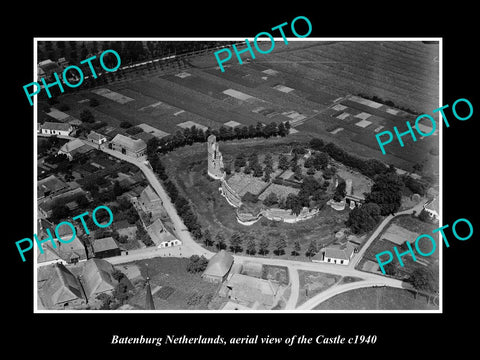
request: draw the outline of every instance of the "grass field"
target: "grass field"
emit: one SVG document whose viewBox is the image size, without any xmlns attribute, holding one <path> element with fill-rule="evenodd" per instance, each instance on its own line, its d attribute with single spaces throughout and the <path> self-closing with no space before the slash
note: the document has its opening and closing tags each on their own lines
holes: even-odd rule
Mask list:
<svg viewBox="0 0 480 360">
<path fill-rule="evenodd" d="M 303 304 L 306 300 L 331 287 L 338 283 L 342 278 L 340 275 L 335 275 L 326 273 L 310 271 L 298 270 L 300 286 L 299 291 L 299 296 L 296 307 Z"/>
<path fill-rule="evenodd" d="M 318 305 L 314 310 L 437 310 L 438 306 L 427 302 L 425 297 L 419 295 L 415 299 L 415 295 L 406 290 L 386 287 L 387 288 L 364 288 L 349 291 L 333 297 Z"/>
<path fill-rule="evenodd" d="M 409 170 L 416 162 L 424 162 L 427 170 L 436 170 L 429 163 L 438 162 L 438 158 L 429 154 L 429 150 L 438 143 L 438 137 L 432 136 L 403 147 L 388 145 L 388 155 L 382 156 L 372 129 L 382 126 L 390 131 L 394 124 L 403 123 L 409 118 L 384 111 L 382 107 L 367 120 L 373 123 L 363 128 L 354 124 L 362 119 L 353 117 L 363 110 L 361 105 L 348 103 L 346 96 L 362 94 L 390 100 L 400 107 L 408 108 L 420 113 L 429 113 L 438 106 L 438 63 L 434 60 L 438 55 L 438 45 L 425 44 L 420 41 L 340 41 L 336 42 L 302 41 L 293 41 L 286 45 L 278 41 L 273 52 L 267 55 L 261 55 L 242 65 L 232 60 L 223 74 L 217 67 L 213 54 L 188 58 L 190 66 L 173 65 L 162 69 L 139 69 L 126 75 L 122 79 L 99 84 L 96 88 L 82 89 L 75 93 L 58 96 L 57 100 L 70 106 L 66 113 L 77 118 L 82 110 L 89 108 L 96 118 L 116 127 L 122 121 L 129 121 L 134 124 L 145 123 L 171 134 L 179 130 L 178 124 L 189 121 L 208 127 L 217 128 L 229 120 L 244 125 L 292 120 L 291 114 L 297 113 L 304 118 L 295 129 L 303 133 L 312 134 L 333 142 L 363 157 L 373 157 L 393 163 L 397 167 Z M 351 106 L 350 122 L 332 117 L 329 112 L 337 100 Z M 234 99 L 224 93 L 228 88 L 252 96 L 256 101 Z M 95 97 L 101 104 L 92 110 L 82 99 Z M 332 135 L 333 127 L 345 122 L 344 130 Z M 100 89 L 105 94 L 119 93 L 112 100 L 96 93 Z M 278 90 L 288 88 L 288 92 Z"/>
</svg>

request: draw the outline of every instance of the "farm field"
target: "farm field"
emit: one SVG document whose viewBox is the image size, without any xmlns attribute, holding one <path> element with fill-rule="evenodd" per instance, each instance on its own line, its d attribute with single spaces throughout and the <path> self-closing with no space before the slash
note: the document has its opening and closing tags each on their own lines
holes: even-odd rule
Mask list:
<svg viewBox="0 0 480 360">
<path fill-rule="evenodd" d="M 335 296 L 318 305 L 314 310 L 437 310 L 438 306 L 427 302 L 425 297 L 420 295 L 415 298 L 415 295 L 406 290 L 394 288 L 386 287 L 384 288 L 364 288 L 349 291 Z"/>
<path fill-rule="evenodd" d="M 167 69 L 153 68 L 139 70 L 89 89 L 85 88 L 56 97 L 59 103 L 68 105 L 67 114 L 78 119 L 83 109 L 91 110 L 96 119 L 116 127 L 124 120 L 136 125 L 145 123 L 171 135 L 186 125 L 217 128 L 230 121 L 243 125 L 262 123 L 290 121 L 295 131 L 320 137 L 360 156 L 382 160 L 410 172 L 415 163 L 424 163 L 424 170 L 433 173 L 438 169 L 438 157 L 432 154 L 438 146 L 438 136 L 433 135 L 416 142 L 409 140 L 404 148 L 394 143 L 387 145 L 387 156 L 382 154 L 375 138 L 376 131 L 392 130 L 394 125 L 400 127 L 415 116 L 384 105 L 376 109 L 352 100 L 352 96 L 364 95 L 370 97 L 376 96 L 391 101 L 399 108 L 406 108 L 418 113 L 430 113 L 438 107 L 439 47 L 434 44 L 425 44 L 420 41 L 289 41 L 288 46 L 278 41 L 271 53 L 247 60 L 241 65 L 233 60 L 228 63 L 223 73 L 219 70 L 213 54 L 190 57 L 185 66 L 170 65 Z M 96 98 L 100 104 L 92 109 L 83 99 Z M 346 106 L 349 115 L 342 116 L 336 105 Z"/>
</svg>

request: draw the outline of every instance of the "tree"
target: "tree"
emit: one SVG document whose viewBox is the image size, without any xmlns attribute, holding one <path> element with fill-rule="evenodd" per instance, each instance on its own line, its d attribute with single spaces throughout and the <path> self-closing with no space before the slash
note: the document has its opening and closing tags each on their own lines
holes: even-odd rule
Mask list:
<svg viewBox="0 0 480 360">
<path fill-rule="evenodd" d="M 241 249 L 241 245 L 243 241 L 242 236 L 239 232 L 234 232 L 231 237 L 230 240 L 230 246 L 231 248 L 234 252 L 235 253 Z"/>
<path fill-rule="evenodd" d="M 94 117 L 90 110 L 86 109 L 80 113 L 80 119 L 82 122 L 89 123 L 93 123 L 94 121 Z"/>
<path fill-rule="evenodd" d="M 381 211 L 380 206 L 374 203 L 367 203 L 359 207 L 357 207 L 350 211 L 346 224 L 355 234 L 361 234 L 369 231 L 373 229 L 377 225 L 381 218 Z"/>
<path fill-rule="evenodd" d="M 315 240 L 313 239 L 312 239 L 309 244 L 306 252 L 306 256 L 307 256 L 310 258 L 314 256 L 318 251 L 317 245 Z"/>
<path fill-rule="evenodd" d="M 427 271 L 422 269 L 416 268 L 411 274 L 408 280 L 412 285 L 415 289 L 422 291 L 430 291 L 431 289 L 430 283 L 429 280 L 429 275 Z"/>
<path fill-rule="evenodd" d="M 298 240 L 295 240 L 294 245 L 292 252 L 292 255 L 297 256 L 298 256 L 301 250 L 301 248 L 300 244 Z"/>
<path fill-rule="evenodd" d="M 248 236 L 247 239 L 246 246 L 246 250 L 247 254 L 252 255 L 254 255 L 256 252 L 256 244 L 255 240 L 253 236 Z"/>
<path fill-rule="evenodd" d="M 282 235 L 280 235 L 275 241 L 275 251 L 276 255 L 280 255 L 284 254 L 284 249 L 285 249 L 287 245 L 285 237 Z"/>
<path fill-rule="evenodd" d="M 253 165 L 253 176 L 256 177 L 261 177 L 263 174 L 263 170 L 260 164 L 257 163 Z"/>
<path fill-rule="evenodd" d="M 294 169 L 294 178 L 299 181 L 302 180 L 303 176 L 301 167 L 300 165 L 296 165 Z"/>
<path fill-rule="evenodd" d="M 276 194 L 277 193 L 272 192 L 271 193 L 267 195 L 267 197 L 263 200 L 263 204 L 268 207 L 270 207 L 278 203 L 278 198 Z"/>
<path fill-rule="evenodd" d="M 127 121 L 123 121 L 120 123 L 120 127 L 122 128 L 126 128 L 125 129 L 129 128 L 133 126 L 134 125 Z"/>
<path fill-rule="evenodd" d="M 239 172 L 241 167 L 242 167 L 246 166 L 247 162 L 246 161 L 245 154 L 242 152 L 236 156 L 234 163 L 234 167 L 236 172 Z"/>
<path fill-rule="evenodd" d="M 259 253 L 263 255 L 264 255 L 268 254 L 268 250 L 270 242 L 268 238 L 266 237 L 262 237 L 259 244 Z"/>
<path fill-rule="evenodd" d="M 225 240 L 225 239 L 222 233 L 217 233 L 215 237 L 215 241 L 217 249 L 222 250 L 220 249 L 224 249 L 226 245 Z"/>
<path fill-rule="evenodd" d="M 269 167 L 273 168 L 273 158 L 271 154 L 269 153 L 268 152 L 265 156 L 263 163 L 266 166 L 264 167 Z"/>
<path fill-rule="evenodd" d="M 394 276 L 396 272 L 395 265 L 392 263 L 387 263 L 387 264 L 383 266 L 384 272 L 385 270 L 386 275 Z"/>
<path fill-rule="evenodd" d="M 298 215 L 301 211 L 303 207 L 299 199 L 295 194 L 291 193 L 289 193 L 286 199 L 285 204 L 285 205 L 287 209 L 291 209 L 292 213 Z"/>
<path fill-rule="evenodd" d="M 288 169 L 290 164 L 289 163 L 288 158 L 283 154 L 282 153 L 279 157 L 278 169 L 279 168 L 283 170 L 287 170 Z"/>
<path fill-rule="evenodd" d="M 335 191 L 333 198 L 337 202 L 342 200 L 345 197 L 346 193 L 346 183 L 344 179 L 340 178 L 340 179 L 336 188 Z"/>
<path fill-rule="evenodd" d="M 263 179 L 265 182 L 269 182 L 271 179 L 271 174 L 273 173 L 273 169 L 270 165 L 266 165 L 263 171 L 264 171 L 264 175 Z"/>
<path fill-rule="evenodd" d="M 210 246 L 213 245 L 213 242 L 210 231 L 207 229 L 206 229 L 203 234 L 203 239 L 206 246 Z"/>
<path fill-rule="evenodd" d="M 125 190 L 123 188 L 120 184 L 119 181 L 115 181 L 113 187 L 113 193 L 115 197 L 118 197 L 123 194 Z"/>
<path fill-rule="evenodd" d="M 208 264 L 208 261 L 204 256 L 192 255 L 189 259 L 186 270 L 191 273 L 196 273 L 203 272 L 206 268 Z"/>
<path fill-rule="evenodd" d="M 314 138 L 312 139 L 311 139 L 309 144 L 311 149 L 320 151 L 324 148 L 325 144 L 324 144 L 323 140 L 322 140 L 318 138 Z"/>
</svg>

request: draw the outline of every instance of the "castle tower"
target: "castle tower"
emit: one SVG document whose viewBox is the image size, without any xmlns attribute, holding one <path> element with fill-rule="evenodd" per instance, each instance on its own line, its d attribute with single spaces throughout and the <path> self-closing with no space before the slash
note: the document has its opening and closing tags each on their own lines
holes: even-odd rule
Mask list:
<svg viewBox="0 0 480 360">
<path fill-rule="evenodd" d="M 216 140 L 215 135 L 210 135 L 207 140 L 208 152 L 208 175 L 215 179 L 221 179 L 224 177 L 223 162 L 223 158 L 221 153 L 219 150 L 219 146 Z"/>
</svg>

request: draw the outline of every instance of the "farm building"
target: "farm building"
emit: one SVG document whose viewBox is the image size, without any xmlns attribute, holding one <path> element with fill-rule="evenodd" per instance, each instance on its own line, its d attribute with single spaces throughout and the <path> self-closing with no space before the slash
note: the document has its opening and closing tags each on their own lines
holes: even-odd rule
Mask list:
<svg viewBox="0 0 480 360">
<path fill-rule="evenodd" d="M 51 309 L 64 309 L 82 305 L 86 303 L 82 287 L 79 281 L 64 265 L 58 263 L 44 269 L 39 276 L 39 282 L 43 282 L 42 279 L 46 280 L 41 287 L 39 285 L 39 297 L 44 308 Z"/>
<path fill-rule="evenodd" d="M 109 148 L 131 157 L 140 157 L 144 155 L 146 150 L 146 144 L 143 140 L 139 139 L 133 139 L 121 134 L 117 134 L 111 141 L 109 144 Z"/>
<path fill-rule="evenodd" d="M 348 265 L 354 253 L 355 248 L 354 245 L 349 242 L 345 244 L 339 245 L 331 245 L 323 249 L 312 258 L 312 262 L 326 262 L 335 264 Z"/>
<path fill-rule="evenodd" d="M 67 189 L 68 189 L 68 185 L 63 181 L 53 174 L 37 182 L 37 199 L 41 199 L 47 196 L 51 196 L 59 193 Z"/>
<path fill-rule="evenodd" d="M 279 286 L 271 281 L 245 275 L 241 274 L 234 274 L 227 283 L 227 287 L 231 290 L 230 295 L 230 299 L 249 306 L 253 306 L 256 304 L 260 304 L 267 308 L 270 308 L 275 305 L 275 297 L 278 291 Z"/>
<path fill-rule="evenodd" d="M 145 187 L 138 198 L 138 201 L 144 211 L 147 212 L 154 211 L 152 210 L 158 209 L 159 206 L 162 206 L 162 202 L 160 198 L 153 188 L 149 185 Z"/>
<path fill-rule="evenodd" d="M 214 282 L 218 283 L 223 282 L 226 278 L 229 272 L 232 267 L 234 260 L 232 255 L 227 253 L 225 250 L 221 250 L 211 258 L 202 276 L 203 279 L 210 282 Z"/>
<path fill-rule="evenodd" d="M 166 229 L 164 225 L 160 219 L 156 219 L 152 224 L 147 227 L 147 231 L 149 234 L 152 240 L 156 245 L 159 248 L 178 246 L 182 244 L 182 242 L 176 238 L 173 234 Z"/>
<path fill-rule="evenodd" d="M 106 135 L 103 135 L 94 131 L 91 131 L 88 135 L 87 137 L 88 141 L 89 141 L 97 145 L 100 145 L 106 142 L 107 140 L 105 136 Z"/>
<path fill-rule="evenodd" d="M 74 157 L 80 156 L 87 153 L 91 152 L 93 150 L 90 146 L 85 144 L 81 139 L 74 139 L 63 145 L 59 151 L 58 152 L 59 155 L 62 154 L 66 155 L 68 157 L 69 161 L 72 161 Z"/>
<path fill-rule="evenodd" d="M 87 299 L 93 298 L 102 293 L 110 292 L 114 289 L 118 282 L 113 278 L 112 274 L 114 271 L 114 267 L 108 262 L 106 260 L 93 258 L 87 261 L 84 266 L 81 278 Z"/>
<path fill-rule="evenodd" d="M 72 125 L 67 123 L 62 123 L 46 122 L 40 126 L 40 130 L 41 134 L 52 135 L 58 135 L 67 136 L 73 131 L 73 127 Z"/>
<path fill-rule="evenodd" d="M 103 258 L 117 256 L 121 255 L 121 251 L 119 247 L 115 241 L 112 237 L 107 237 L 105 238 L 97 239 L 93 241 L 92 247 L 96 258 Z"/>
<path fill-rule="evenodd" d="M 424 209 L 428 214 L 430 218 L 434 220 L 438 220 L 439 218 L 439 201 L 438 197 L 436 198 L 430 202 L 429 202 L 424 205 Z"/>
</svg>

